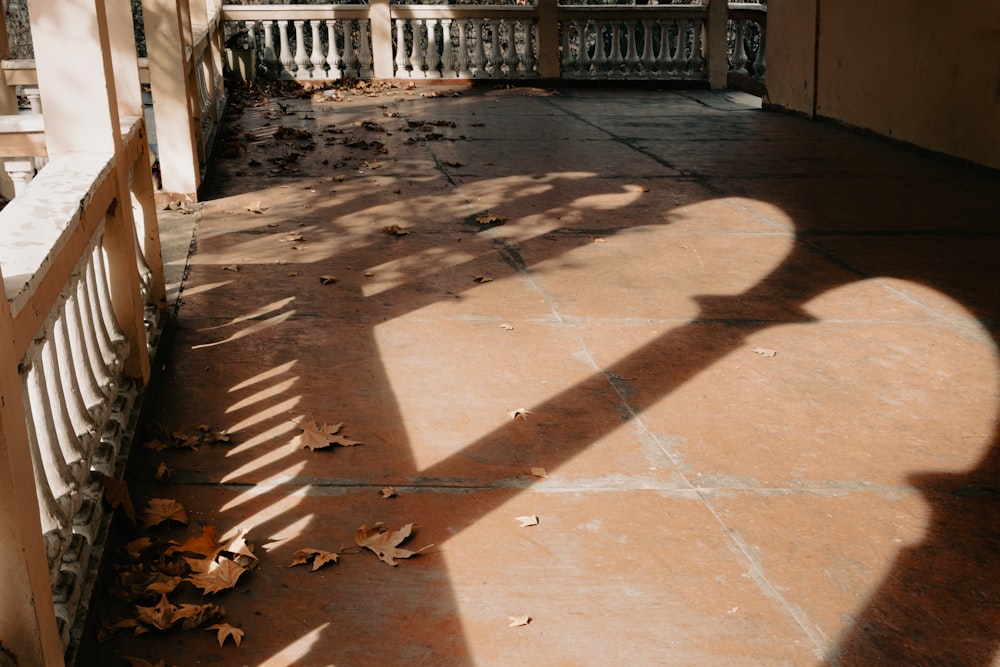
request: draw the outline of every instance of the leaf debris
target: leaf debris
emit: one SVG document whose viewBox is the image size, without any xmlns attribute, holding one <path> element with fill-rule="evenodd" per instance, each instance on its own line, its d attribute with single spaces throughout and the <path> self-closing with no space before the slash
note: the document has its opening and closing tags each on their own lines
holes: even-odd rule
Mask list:
<svg viewBox="0 0 1000 667">
<path fill-rule="evenodd" d="M 355 533 L 355 543 L 359 546 L 370 550 L 377 555 L 380 560 L 392 566 L 397 566 L 396 558 L 405 559 L 415 555 L 429 548 L 434 545 L 428 545 L 416 551 L 401 548 L 397 546 L 410 537 L 414 524 L 410 523 L 403 526 L 397 530 L 391 531 L 380 522 L 370 528 L 366 525 L 362 525 Z"/>
</svg>

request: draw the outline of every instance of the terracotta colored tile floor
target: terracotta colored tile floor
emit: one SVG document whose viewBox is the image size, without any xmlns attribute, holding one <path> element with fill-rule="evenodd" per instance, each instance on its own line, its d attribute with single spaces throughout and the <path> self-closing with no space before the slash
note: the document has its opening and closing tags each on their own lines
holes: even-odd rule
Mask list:
<svg viewBox="0 0 1000 667">
<path fill-rule="evenodd" d="M 184 541 L 211 525 L 228 540 L 245 530 L 260 565 L 208 600 L 225 608 L 225 621 L 246 632 L 240 648 L 203 630 L 120 634 L 92 649 L 91 664 L 125 664 L 124 655 L 177 665 L 542 665 L 997 665 L 1000 636 L 1000 455 L 996 433 L 1000 304 L 1000 178 L 834 127 L 761 110 L 751 97 L 695 91 L 424 87 L 329 99 L 264 97 L 226 120 L 242 144 L 221 143 L 208 174 L 173 333 L 147 419 L 179 432 L 205 425 L 230 432 L 232 442 L 156 452 L 136 444 L 127 477 L 140 510 L 150 498 L 174 498 L 186 508 L 189 524 L 132 533 Z M 353 547 L 355 529 L 378 522 L 394 529 L 413 522 L 409 548 L 431 547 L 393 567 Z M 297 440 L 304 420 L 333 424 L 362 445 L 309 451 Z M 288 567 L 303 548 L 342 552 L 336 565 Z M 112 621 L 132 614 L 129 605 L 107 599 L 103 611 Z M 186 582 L 169 597 L 175 604 L 202 600 Z M 168 484 L 153 481 L 160 462 L 174 471 Z M 520 516 L 537 516 L 538 525 L 520 527 Z"/>
</svg>

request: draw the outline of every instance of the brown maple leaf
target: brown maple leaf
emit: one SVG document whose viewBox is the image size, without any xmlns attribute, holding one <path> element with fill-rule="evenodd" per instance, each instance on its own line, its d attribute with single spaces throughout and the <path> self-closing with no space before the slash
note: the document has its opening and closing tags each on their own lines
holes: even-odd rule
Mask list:
<svg viewBox="0 0 1000 667">
<path fill-rule="evenodd" d="M 321 427 L 314 419 L 306 422 L 294 422 L 303 430 L 299 437 L 302 446 L 313 451 L 335 445 L 346 447 L 360 445 L 361 442 L 351 440 L 338 434 L 345 423 L 330 424 L 324 423 Z"/>
<path fill-rule="evenodd" d="M 137 605 L 135 607 L 137 619 L 145 625 L 161 630 L 166 630 L 172 626 L 174 613 L 178 608 L 170 602 L 164 593 L 156 605 L 149 607 Z"/>
<path fill-rule="evenodd" d="M 204 628 L 208 631 L 213 630 L 217 630 L 217 639 L 220 647 L 224 645 L 226 639 L 231 637 L 238 648 L 244 636 L 244 631 L 227 623 L 221 623 Z"/>
<path fill-rule="evenodd" d="M 411 534 L 414 523 L 407 524 L 395 531 L 389 531 L 382 523 L 377 523 L 372 529 L 363 524 L 355 533 L 355 541 L 357 545 L 367 548 L 377 555 L 379 559 L 392 566 L 397 566 L 395 558 L 408 558 L 434 545 L 428 545 L 416 551 L 399 548 L 398 545 L 407 539 Z"/>
<path fill-rule="evenodd" d="M 211 603 L 202 605 L 190 604 L 182 604 L 178 605 L 172 617 L 173 625 L 180 621 L 182 630 L 191 630 L 212 621 L 220 619 L 225 614 L 225 610 L 220 606 Z"/>
<path fill-rule="evenodd" d="M 223 550 L 223 545 L 218 541 L 215 527 L 210 525 L 204 525 L 202 531 L 202 535 L 190 538 L 181 544 L 167 549 L 164 553 L 170 555 L 177 553 L 194 553 L 203 555 L 206 559 L 214 560 L 217 555 Z"/>
<path fill-rule="evenodd" d="M 253 570 L 259 563 L 259 559 L 253 550 L 253 545 L 246 542 L 247 531 L 243 530 L 221 550 L 224 552 L 231 555 L 231 558 L 247 570 Z"/>
<path fill-rule="evenodd" d="M 307 563 L 312 559 L 312 566 L 311 571 L 315 571 L 327 563 L 337 563 L 339 559 L 338 553 L 311 548 L 300 549 L 293 553 L 293 560 L 289 567 Z"/>
<path fill-rule="evenodd" d="M 100 474 L 100 478 L 103 484 L 103 495 L 106 502 L 114 509 L 121 507 L 133 525 L 136 523 L 136 515 L 134 507 L 130 497 L 129 491 L 126 483 L 115 478 Z"/>
<path fill-rule="evenodd" d="M 166 521 L 175 521 L 184 525 L 188 524 L 188 518 L 182 504 L 172 499 L 160 499 L 154 498 L 149 501 L 149 505 L 143 512 L 144 523 L 142 527 L 143 530 L 157 525 Z"/>
<path fill-rule="evenodd" d="M 202 589 L 204 596 L 234 587 L 241 575 L 248 570 L 236 562 L 227 558 L 221 558 L 218 562 L 205 560 L 206 565 L 185 579 L 197 587 Z M 192 564 L 193 559 L 187 561 Z"/>
</svg>

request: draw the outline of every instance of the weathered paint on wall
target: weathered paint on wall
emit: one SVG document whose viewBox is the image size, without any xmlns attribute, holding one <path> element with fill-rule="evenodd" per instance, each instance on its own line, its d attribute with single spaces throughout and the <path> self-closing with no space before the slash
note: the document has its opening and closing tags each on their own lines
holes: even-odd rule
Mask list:
<svg viewBox="0 0 1000 667">
<path fill-rule="evenodd" d="M 769 102 L 782 107 L 833 119 L 912 144 L 1000 169 L 1000 4 L 995 0 L 971 0 L 961 3 L 943 3 L 926 0 L 813 0 L 801 3 L 790 0 L 776 0 L 769 4 L 768 75 Z M 813 77 L 807 69 L 814 53 L 819 56 Z M 808 37 L 809 31 L 818 36 L 818 50 Z M 810 105 L 807 92 L 811 83 L 815 96 Z"/>
</svg>

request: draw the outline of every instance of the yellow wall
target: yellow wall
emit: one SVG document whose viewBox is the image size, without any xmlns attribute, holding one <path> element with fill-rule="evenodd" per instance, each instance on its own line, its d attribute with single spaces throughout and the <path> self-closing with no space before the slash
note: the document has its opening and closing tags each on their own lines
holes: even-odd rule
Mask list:
<svg viewBox="0 0 1000 667">
<path fill-rule="evenodd" d="M 964 0 L 960 2 L 935 2 L 920 0 L 774 0 L 769 4 L 768 57 L 767 85 L 771 104 L 836 120 L 916 145 L 1000 169 L 1000 0 Z M 819 17 L 819 49 L 815 50 L 816 18 L 817 4 Z M 818 52 L 818 65 L 814 75 L 807 70 Z"/>
</svg>

